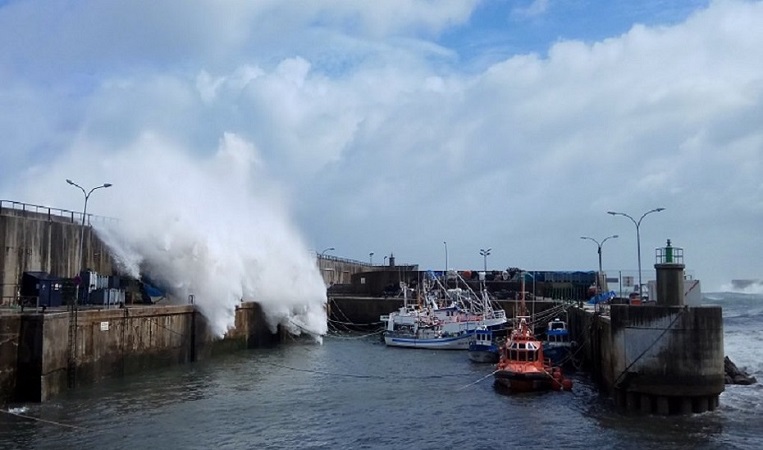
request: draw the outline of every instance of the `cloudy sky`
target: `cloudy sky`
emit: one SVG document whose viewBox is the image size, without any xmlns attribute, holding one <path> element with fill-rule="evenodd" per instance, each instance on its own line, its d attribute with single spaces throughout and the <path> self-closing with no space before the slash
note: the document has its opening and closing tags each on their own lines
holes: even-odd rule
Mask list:
<svg viewBox="0 0 763 450">
<path fill-rule="evenodd" d="M 300 246 L 316 252 L 333 246 L 332 255 L 379 263 L 392 252 L 399 263 L 417 263 L 423 268 L 443 268 L 446 246 L 451 269 L 481 268 L 480 248 L 491 248 L 489 268 L 521 267 L 530 270 L 596 270 L 596 243 L 579 238 L 620 235 L 604 245 L 603 266 L 607 271 L 636 271 L 636 226 L 627 218 L 607 215 L 611 209 L 639 218 L 645 211 L 664 206 L 665 211 L 647 216 L 640 227 L 643 268 L 652 268 L 655 250 L 669 239 L 684 250 L 687 270 L 702 281 L 704 291 L 718 290 L 733 278 L 763 278 L 763 13 L 763 2 L 736 0 L 484 0 L 287 1 L 89 0 L 0 0 L 0 198 L 80 210 L 83 195 L 63 181 L 68 177 L 87 187 L 111 181 L 113 188 L 92 195 L 88 208 L 95 214 L 140 218 L 156 215 L 170 205 L 191 217 L 206 217 L 205 233 L 228 234 L 233 222 L 262 224 L 235 239 L 261 239 L 272 253 L 290 251 L 292 247 L 262 236 L 301 240 Z M 293 233 L 275 233 L 270 227 L 293 227 Z"/>
</svg>

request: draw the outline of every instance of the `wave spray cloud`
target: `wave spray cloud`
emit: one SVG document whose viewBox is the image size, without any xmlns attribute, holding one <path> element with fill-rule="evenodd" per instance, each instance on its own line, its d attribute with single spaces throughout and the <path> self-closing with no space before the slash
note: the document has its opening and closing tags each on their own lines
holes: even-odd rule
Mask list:
<svg viewBox="0 0 763 450">
<path fill-rule="evenodd" d="M 122 273 L 136 278 L 147 277 L 165 289 L 175 301 L 185 303 L 191 294 L 217 336 L 221 337 L 233 326 L 236 305 L 253 300 L 261 305 L 272 333 L 280 324 L 293 334 L 308 333 L 318 338 L 327 331 L 326 306 L 326 288 L 316 264 L 314 253 L 308 250 L 300 234 L 289 218 L 283 196 L 267 180 L 262 163 L 254 146 L 229 132 L 222 139 L 213 157 L 196 157 L 153 136 L 143 136 L 131 149 L 109 157 L 108 165 L 119 170 L 109 171 L 109 178 L 121 193 L 117 204 L 110 202 L 110 208 L 119 219 L 118 224 L 98 229 L 98 233 L 110 248 Z"/>
</svg>

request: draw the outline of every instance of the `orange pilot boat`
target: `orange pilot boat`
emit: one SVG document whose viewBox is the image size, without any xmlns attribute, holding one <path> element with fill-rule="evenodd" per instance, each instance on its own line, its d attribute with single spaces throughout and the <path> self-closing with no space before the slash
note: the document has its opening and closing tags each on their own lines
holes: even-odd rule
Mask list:
<svg viewBox="0 0 763 450">
<path fill-rule="evenodd" d="M 496 385 L 516 392 L 525 392 L 547 390 L 570 390 L 572 386 L 571 380 L 564 378 L 561 368 L 551 365 L 550 359 L 544 358 L 542 341 L 536 338 L 531 331 L 525 316 L 518 317 L 519 323 L 501 350 L 499 359 L 494 376 Z"/>
<path fill-rule="evenodd" d="M 518 322 L 511 334 L 502 347 L 494 376 L 495 386 L 515 392 L 524 392 L 548 390 L 569 390 L 573 387 L 571 380 L 565 378 L 560 367 L 552 366 L 550 359 L 544 358 L 542 341 L 534 336 L 529 323 L 529 316 L 521 315 L 516 318 Z M 524 306 L 524 298 L 520 304 L 520 311 L 526 313 Z"/>
</svg>

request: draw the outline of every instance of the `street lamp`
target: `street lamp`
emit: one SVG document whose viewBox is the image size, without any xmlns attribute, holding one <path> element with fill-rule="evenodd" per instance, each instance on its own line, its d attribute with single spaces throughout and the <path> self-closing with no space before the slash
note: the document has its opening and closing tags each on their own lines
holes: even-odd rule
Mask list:
<svg viewBox="0 0 763 450">
<path fill-rule="evenodd" d="M 67 183 L 80 189 L 83 193 L 85 198 L 82 219 L 78 261 L 78 271 L 81 271 L 83 267 L 84 245 L 84 240 L 85 220 L 87 213 L 87 205 L 89 197 L 95 190 L 102 188 L 107 188 L 113 185 L 109 183 L 104 183 L 103 185 L 97 186 L 87 191 L 82 187 L 69 179 L 65 179 Z M 78 298 L 75 296 L 74 304 L 76 305 Z"/>
<path fill-rule="evenodd" d="M 665 208 L 660 207 L 648 211 L 643 214 L 637 221 L 629 215 L 621 212 L 608 211 L 607 213 L 614 216 L 620 215 L 629 218 L 633 222 L 636 227 L 637 239 L 637 251 L 638 263 L 639 283 L 638 287 L 639 297 L 642 298 L 642 285 L 641 262 L 640 239 L 640 225 L 645 216 L 652 213 L 664 211 Z"/>
<path fill-rule="evenodd" d="M 386 255 L 385 254 L 383 261 L 383 265 L 386 266 L 386 264 L 388 256 Z"/>
<path fill-rule="evenodd" d="M 326 252 L 330 251 L 334 251 L 335 249 L 334 247 L 330 247 L 328 248 L 327 248 L 322 251 L 321 251 L 320 255 L 323 256 Z"/>
<path fill-rule="evenodd" d="M 85 198 L 82 216 L 78 261 L 77 277 L 81 279 L 77 282 L 75 288 L 75 297 L 70 307 L 69 328 L 69 345 L 68 366 L 67 370 L 68 374 L 68 383 L 71 388 L 75 386 L 76 361 L 77 357 L 76 353 L 77 343 L 77 314 L 79 291 L 79 286 L 83 281 L 79 274 L 83 268 L 84 238 L 85 222 L 87 214 L 87 205 L 89 197 L 94 191 L 100 188 L 107 188 L 113 186 L 109 183 L 104 183 L 103 185 L 97 186 L 87 191 L 79 185 L 69 179 L 65 179 L 67 183 L 80 189 L 83 193 Z"/>
<path fill-rule="evenodd" d="M 448 250 L 447 241 L 443 241 L 443 242 L 445 249 L 445 273 L 447 277 L 448 265 Z"/>
<path fill-rule="evenodd" d="M 480 255 L 483 256 L 483 264 L 484 272 L 487 272 L 487 265 L 486 260 L 487 262 L 487 256 L 489 256 L 492 249 L 488 248 L 489 249 L 480 249 Z"/>
<path fill-rule="evenodd" d="M 585 236 L 581 236 L 580 238 L 590 240 L 596 243 L 598 248 L 598 266 L 599 270 L 596 279 L 597 290 L 597 294 L 601 292 L 600 278 L 602 271 L 602 247 L 606 241 L 612 238 L 618 238 L 618 235 L 612 235 L 605 238 L 600 242 L 593 238 Z"/>
<path fill-rule="evenodd" d="M 374 252 L 370 252 L 369 255 L 370 265 L 373 265 L 373 258 Z"/>
</svg>

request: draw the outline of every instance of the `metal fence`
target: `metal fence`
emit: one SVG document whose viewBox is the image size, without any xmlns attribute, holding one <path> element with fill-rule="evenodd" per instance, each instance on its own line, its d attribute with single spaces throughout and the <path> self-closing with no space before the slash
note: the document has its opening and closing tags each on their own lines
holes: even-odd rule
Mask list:
<svg viewBox="0 0 763 450">
<path fill-rule="evenodd" d="M 46 220 L 53 221 L 65 221 L 75 223 L 82 223 L 83 214 L 80 212 L 57 208 L 9 200 L 0 200 L 0 214 L 5 215 L 28 217 L 35 217 Z M 84 222 L 89 225 L 93 222 L 110 222 L 118 220 L 110 217 L 87 214 Z"/>
</svg>

